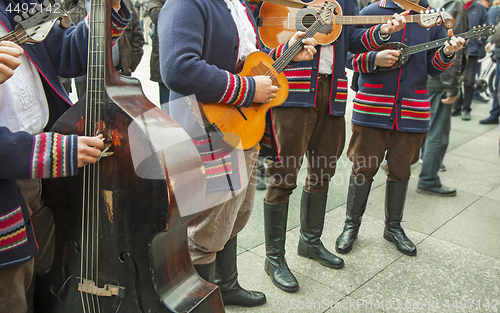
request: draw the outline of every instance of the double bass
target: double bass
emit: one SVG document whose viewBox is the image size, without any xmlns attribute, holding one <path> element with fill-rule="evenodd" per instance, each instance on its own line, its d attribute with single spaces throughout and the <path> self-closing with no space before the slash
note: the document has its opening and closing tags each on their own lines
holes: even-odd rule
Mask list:
<svg viewBox="0 0 500 313">
<path fill-rule="evenodd" d="M 51 130 L 59 133 L 92 136 L 102 133 L 105 147 L 99 161 L 83 168 L 78 176 L 44 181 L 43 201 L 52 209 L 55 222 L 55 257 L 50 271 L 36 279 L 35 306 L 37 312 L 63 313 L 94 312 L 134 312 L 224 312 L 219 288 L 202 280 L 196 273 L 192 265 L 187 245 L 187 223 L 204 207 L 205 177 L 203 163 L 191 139 L 181 127 L 145 97 L 137 79 L 118 75 L 113 67 L 111 53 L 110 18 L 111 6 L 109 0 L 92 0 L 90 11 L 87 93 L 57 121 Z"/>
</svg>

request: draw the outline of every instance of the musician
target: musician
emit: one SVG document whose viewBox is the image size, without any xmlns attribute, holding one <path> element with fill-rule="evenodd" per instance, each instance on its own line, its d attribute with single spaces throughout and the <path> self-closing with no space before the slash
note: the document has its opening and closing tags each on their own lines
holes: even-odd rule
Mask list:
<svg viewBox="0 0 500 313">
<path fill-rule="evenodd" d="M 365 210 L 373 178 L 385 156 L 388 166 L 385 202 L 385 218 L 384 239 L 394 243 L 399 251 L 407 255 L 414 256 L 417 252 L 416 247 L 406 235 L 401 225 L 412 164 L 418 161 L 420 149 L 429 129 L 430 106 L 427 85 L 428 75 L 435 77 L 450 67 L 455 58 L 455 52 L 461 49 L 465 39 L 452 37 L 453 31 L 449 30 L 450 41 L 442 47 L 420 52 L 411 56 L 406 64 L 399 69 L 388 71 L 380 71 L 381 67 L 391 67 L 398 59 L 400 51 L 392 50 L 376 51 L 355 55 L 352 62 L 355 70 L 360 71 L 359 90 L 354 99 L 352 123 L 352 136 L 348 147 L 347 156 L 353 163 L 348 190 L 345 227 L 336 242 L 336 250 L 340 253 L 349 253 L 357 237 L 362 217 Z M 391 35 L 390 42 L 401 42 L 410 46 L 446 37 L 446 31 L 442 25 L 427 29 L 415 23 L 405 25 L 402 31 Z M 386 0 L 367 7 L 361 11 L 360 15 L 383 15 L 403 12 L 402 8 L 391 0 Z M 428 7 L 427 0 L 420 0 L 419 5 Z"/>
<path fill-rule="evenodd" d="M 87 23 L 83 22 L 64 29 L 55 24 L 44 42 L 33 45 L 26 45 L 22 48 L 12 43 L 0 42 L 0 144 L 2 148 L 0 154 L 0 312 L 25 313 L 32 301 L 27 289 L 33 286 L 33 274 L 49 269 L 52 264 L 54 232 L 53 218 L 49 210 L 41 201 L 40 196 L 41 190 L 40 179 L 76 175 L 78 168 L 97 161 L 103 147 L 102 137 L 82 137 L 45 132 L 71 104 L 57 76 L 72 77 L 83 75 L 86 69 L 88 37 Z M 30 3 L 40 5 L 35 1 L 10 1 L 0 1 L 0 36 L 4 36 L 15 28 L 14 17 L 17 13 L 13 10 L 17 4 L 19 9 L 23 10 L 23 3 L 31 7 Z M 112 4 L 115 9 L 112 20 L 116 31 L 115 36 L 119 36 L 130 19 L 130 11 L 118 0 L 113 0 Z"/>
<path fill-rule="evenodd" d="M 286 228 L 290 197 L 297 185 L 297 178 L 304 154 L 308 160 L 307 174 L 301 196 L 300 213 L 300 235 L 297 254 L 317 261 L 328 268 L 339 269 L 344 266 L 344 261 L 326 249 L 320 239 L 323 231 L 329 187 L 329 183 L 335 172 L 337 162 L 343 150 L 345 139 L 345 108 L 347 97 L 347 79 L 345 71 L 345 60 L 348 49 L 357 52 L 372 50 L 381 45 L 389 34 L 398 30 L 404 25 L 405 19 L 397 14 L 384 25 L 375 26 L 367 30 L 355 29 L 351 26 L 344 26 L 338 39 L 332 44 L 323 45 L 312 61 L 302 62 L 284 71 L 289 83 L 290 89 L 289 97 L 282 106 L 272 109 L 272 117 L 271 148 L 266 151 L 270 159 L 268 163 L 268 172 L 272 176 L 264 201 L 264 218 L 266 251 L 265 270 L 277 287 L 287 292 L 296 292 L 299 288 L 299 283 L 288 267 L 285 257 L 285 244 Z M 357 3 L 349 0 L 338 1 L 344 15 L 357 15 Z"/>
<path fill-rule="evenodd" d="M 242 62 L 248 54 L 259 48 L 255 22 L 247 2 L 242 0 L 204 1 L 196 0 L 168 0 L 159 16 L 158 30 L 160 45 L 160 64 L 163 81 L 172 92 L 170 98 L 170 115 L 193 136 L 196 130 L 201 128 L 198 122 L 187 106 L 181 102 L 177 105 L 171 103 L 181 95 L 195 95 L 198 101 L 208 103 L 219 102 L 235 106 L 249 106 L 252 102 L 261 103 L 269 103 L 276 95 L 278 88 L 272 85 L 271 79 L 267 76 L 244 77 L 234 74 L 238 63 Z M 236 236 L 246 224 L 252 210 L 255 191 L 255 176 L 251 175 L 257 158 L 257 147 L 244 151 L 244 159 L 237 164 L 234 157 L 218 168 L 211 163 L 213 176 L 220 176 L 224 181 L 240 182 L 228 173 L 222 172 L 213 173 L 214 168 L 223 170 L 229 166 L 236 171 L 236 164 L 243 172 L 240 179 L 249 181 L 247 186 L 242 185 L 233 197 L 226 192 L 220 191 L 206 194 L 208 200 L 222 197 L 227 200 L 206 210 L 198 217 L 191 221 L 188 228 L 189 248 L 194 265 L 201 277 L 210 282 L 214 282 L 216 271 L 224 303 L 245 306 L 256 306 L 266 302 L 265 295 L 260 292 L 248 291 L 240 287 L 237 280 L 236 259 Z M 316 40 L 310 38 L 304 40 L 305 46 L 292 61 L 312 60 L 315 51 Z M 296 33 L 288 43 L 270 51 L 269 55 L 275 58 L 279 57 L 287 47 L 295 42 L 304 33 Z M 216 178 L 207 178 L 207 185 L 211 184 Z M 211 144 L 217 144 L 217 140 L 212 136 Z"/>
</svg>

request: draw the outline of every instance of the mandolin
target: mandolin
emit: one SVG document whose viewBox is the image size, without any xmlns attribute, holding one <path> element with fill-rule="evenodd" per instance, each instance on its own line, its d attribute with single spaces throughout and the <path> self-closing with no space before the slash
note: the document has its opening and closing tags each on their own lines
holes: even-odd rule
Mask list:
<svg viewBox="0 0 500 313">
<path fill-rule="evenodd" d="M 243 67 L 239 75 L 253 77 L 253 76 L 264 75 L 268 76 L 272 79 L 273 85 L 279 87 L 275 98 L 268 104 L 253 103 L 248 107 L 238 107 L 226 104 L 217 103 L 201 104 L 201 110 L 208 123 L 210 128 L 216 129 L 222 133 L 224 141 L 232 147 L 248 150 L 254 146 L 262 139 L 265 129 L 265 118 L 267 110 L 280 105 L 287 99 L 289 90 L 287 79 L 282 71 L 303 47 L 302 40 L 297 40 L 294 44 L 289 47 L 277 60 L 273 62 L 272 58 L 265 53 L 259 51 L 251 53 L 245 60 Z M 310 38 L 320 29 L 326 24 L 331 23 L 335 4 L 325 2 L 325 4 L 317 13 L 318 18 L 315 21 L 307 30 L 301 39 Z"/>
<path fill-rule="evenodd" d="M 405 64 L 408 60 L 411 55 L 443 46 L 449 39 L 448 37 L 412 46 L 408 46 L 400 42 L 396 42 L 385 44 L 376 51 L 389 50 L 387 49 L 397 50 L 401 51 L 399 58 L 396 62 L 392 67 L 381 67 L 380 70 L 383 71 L 388 71 L 393 70 L 399 68 Z M 483 27 L 478 27 L 470 30 L 466 32 L 455 36 L 456 37 L 461 37 L 467 40 L 467 39 L 476 38 L 493 34 L 495 31 L 495 25 L 490 25 Z"/>
<path fill-rule="evenodd" d="M 46 38 L 53 26 L 58 21 L 60 21 L 59 27 L 67 28 L 71 25 L 71 21 L 66 12 L 58 7 L 53 7 L 49 5 L 39 5 L 33 7 L 22 15 L 31 16 L 23 21 L 21 16 L 17 16 L 13 19 L 18 23 L 14 30 L 5 35 L 0 37 L 0 41 L 12 41 L 19 45 L 26 43 L 40 43 Z"/>
<path fill-rule="evenodd" d="M 316 0 L 308 3 L 306 8 L 292 8 L 266 2 L 262 4 L 259 15 L 260 19 L 259 32 L 262 41 L 267 47 L 274 48 L 285 42 L 297 31 L 303 31 L 308 28 L 316 21 L 316 14 L 317 10 L 325 0 Z M 391 16 L 342 16 L 342 7 L 334 0 L 327 0 L 334 5 L 334 15 L 331 22 L 323 25 L 313 37 L 317 40 L 318 44 L 323 45 L 332 43 L 338 38 L 342 30 L 342 25 L 372 25 L 385 23 L 393 17 Z M 409 15 L 405 16 L 407 23 L 418 23 L 423 27 L 427 28 L 444 23 L 445 28 L 449 29 L 454 26 L 454 19 L 449 13 L 443 12 L 430 12 L 413 15 Z"/>
</svg>

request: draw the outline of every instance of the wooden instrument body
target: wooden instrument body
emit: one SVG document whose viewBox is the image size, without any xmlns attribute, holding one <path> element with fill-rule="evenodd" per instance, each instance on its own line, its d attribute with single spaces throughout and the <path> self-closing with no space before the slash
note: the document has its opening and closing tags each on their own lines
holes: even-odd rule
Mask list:
<svg viewBox="0 0 500 313">
<path fill-rule="evenodd" d="M 202 111 L 209 123 L 215 123 L 224 135 L 223 140 L 231 146 L 240 148 L 246 150 L 251 148 L 257 144 L 263 137 L 265 129 L 265 116 L 268 109 L 281 105 L 287 99 L 289 90 L 286 76 L 282 73 L 277 73 L 272 67 L 274 60 L 264 52 L 257 51 L 250 54 L 246 59 L 242 69 L 239 75 L 253 77 L 253 76 L 262 75 L 270 76 L 274 85 L 279 88 L 275 98 L 271 102 L 267 104 L 252 103 L 249 107 L 240 107 L 242 114 L 233 106 L 227 104 L 213 103 L 208 104 L 202 103 Z"/>
<path fill-rule="evenodd" d="M 117 75 L 111 60 L 110 20 L 103 21 L 93 17 L 90 28 L 92 32 L 87 86 L 88 94 L 62 115 L 51 130 L 64 134 L 94 135 L 103 133 L 106 152 L 97 163 L 85 166 L 77 177 L 44 180 L 43 199 L 53 212 L 55 221 L 55 254 L 52 269 L 38 278 L 35 296 L 36 312 L 52 313 L 105 312 L 225 312 L 219 288 L 199 278 L 192 264 L 187 245 L 187 223 L 203 210 L 206 179 L 202 160 L 189 135 L 174 121 L 145 97 L 137 79 Z M 109 18 L 111 8 L 109 0 L 93 0 L 91 12 L 104 18 L 104 6 Z M 78 284 L 84 280 L 94 282 L 96 287 Z M 116 290 L 117 295 L 106 295 L 110 289 Z"/>
<path fill-rule="evenodd" d="M 96 283 L 99 288 L 107 284 L 124 287 L 124 297 L 88 297 L 86 301 L 106 312 L 146 312 L 224 312 L 218 287 L 201 280 L 193 268 L 187 247 L 187 224 L 195 215 L 181 216 L 176 200 L 174 188 L 189 188 L 192 199 L 204 199 L 205 175 L 200 157 L 190 138 L 177 123 L 144 97 L 138 83 L 131 85 L 132 78 L 119 77 L 115 72 L 115 83 L 127 81 L 127 85 L 121 86 L 108 84 L 105 106 L 101 108 L 101 123 L 105 124 L 104 135 L 113 130 L 121 135 L 120 145 L 111 147 L 112 155 L 101 159 L 96 173 L 99 178 L 99 194 L 93 209 L 98 209 L 98 250 L 91 252 L 99 255 L 99 263 L 96 267 L 99 279 Z M 82 220 L 82 192 L 84 185 L 81 174 L 76 177 L 47 180 L 44 184 L 44 201 L 54 212 L 56 228 L 56 253 L 51 271 L 40 279 L 38 310 L 42 312 L 84 312 L 76 277 L 80 277 L 82 225 L 89 222 Z M 84 101 L 80 101 L 63 115 L 52 130 L 70 135 L 80 133 L 76 126 L 84 114 Z M 168 151 L 168 157 L 151 142 L 148 134 L 157 132 L 165 136 L 165 142 L 177 142 Z M 175 181 L 170 180 L 169 171 L 191 174 Z M 133 159 L 138 152 L 143 160 L 139 165 Z M 178 140 L 184 134 L 185 138 Z"/>
<path fill-rule="evenodd" d="M 269 47 L 274 48 L 287 41 L 298 31 L 304 31 L 312 25 L 316 19 L 316 13 L 324 4 L 325 0 L 315 0 L 309 3 L 303 2 L 308 6 L 305 8 L 296 8 L 281 6 L 276 4 L 265 2 L 262 4 L 259 15 L 262 19 L 262 26 L 259 27 L 259 34 L 262 41 Z M 334 23 L 325 25 L 312 37 L 317 40 L 318 44 L 326 44 L 331 43 L 338 38 L 342 30 L 342 25 L 337 25 Z M 329 0 L 328 3 L 335 3 L 334 15 L 342 15 L 342 9 L 337 2 L 333 0 Z"/>
</svg>

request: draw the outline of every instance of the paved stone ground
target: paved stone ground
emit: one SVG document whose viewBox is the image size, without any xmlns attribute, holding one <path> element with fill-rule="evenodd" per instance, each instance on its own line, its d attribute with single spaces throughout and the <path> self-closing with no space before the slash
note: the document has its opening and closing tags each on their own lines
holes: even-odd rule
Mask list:
<svg viewBox="0 0 500 313">
<path fill-rule="evenodd" d="M 416 186 L 421 164 L 413 165 L 408 196 L 404 227 L 409 237 L 418 245 L 418 256 L 408 257 L 398 252 L 393 245 L 382 238 L 384 213 L 385 173 L 380 170 L 375 179 L 359 237 L 352 251 L 343 257 L 347 265 L 340 270 L 326 268 L 311 260 L 299 257 L 296 252 L 299 233 L 299 203 L 305 168 L 300 171 L 301 177 L 298 188 L 291 198 L 286 246 L 288 263 L 300 283 L 300 291 L 290 294 L 277 289 L 264 271 L 263 199 L 266 191 L 257 191 L 254 211 L 248 224 L 238 237 L 239 256 L 238 260 L 240 284 L 244 287 L 265 292 L 268 300 L 265 305 L 255 308 L 226 307 L 227 312 L 440 312 L 498 312 L 500 308 L 500 172 L 499 144 L 500 130 L 496 125 L 479 125 L 477 121 L 488 116 L 491 102 L 487 104 L 473 102 L 472 121 L 465 122 L 458 117 L 453 118 L 450 145 L 444 163 L 447 169 L 441 175 L 443 183 L 458 190 L 456 197 L 444 198 L 416 193 Z M 326 247 L 333 251 L 336 239 L 343 227 L 348 177 L 351 164 L 343 154 L 329 192 L 328 210 L 323 240 Z M 153 103 L 158 104 L 158 84 L 149 81 L 149 66 L 150 46 L 146 44 L 144 58 L 134 75 L 140 79 L 145 93 Z M 346 120 L 351 121 L 353 91 L 350 91 Z M 349 141 L 351 124 L 347 122 L 346 127 Z"/>
</svg>

